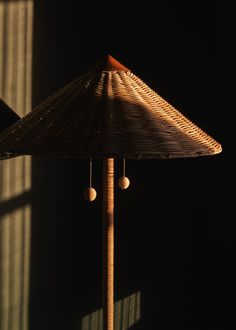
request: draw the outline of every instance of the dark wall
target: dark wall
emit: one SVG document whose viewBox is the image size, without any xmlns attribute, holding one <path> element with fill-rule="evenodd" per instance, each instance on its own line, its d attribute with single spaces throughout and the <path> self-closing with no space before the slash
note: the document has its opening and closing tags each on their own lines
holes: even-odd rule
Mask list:
<svg viewBox="0 0 236 330">
<path fill-rule="evenodd" d="M 233 283 L 232 266 L 233 251 L 232 208 L 233 199 L 227 188 L 233 177 L 233 154 L 230 147 L 231 138 L 225 102 L 224 66 L 225 61 L 224 18 L 225 8 L 222 1 L 206 2 L 175 1 L 122 3 L 75 1 L 59 2 L 42 0 L 35 1 L 34 28 L 33 102 L 35 106 L 53 92 L 81 74 L 109 52 L 203 129 L 223 144 L 223 154 L 212 157 L 165 161 L 127 161 L 127 174 L 131 180 L 131 188 L 123 193 L 116 188 L 116 299 L 121 299 L 137 291 L 141 291 L 141 319 L 131 329 L 192 329 L 227 329 L 233 320 L 233 315 L 230 297 Z M 85 202 L 82 195 L 88 181 L 88 161 L 33 159 L 32 172 L 33 188 L 30 311 L 30 330 L 81 330 L 81 317 L 102 307 L 102 161 L 94 161 L 94 184 L 98 193 L 98 199 L 90 205 Z M 122 165 L 116 162 L 118 180 Z"/>
</svg>

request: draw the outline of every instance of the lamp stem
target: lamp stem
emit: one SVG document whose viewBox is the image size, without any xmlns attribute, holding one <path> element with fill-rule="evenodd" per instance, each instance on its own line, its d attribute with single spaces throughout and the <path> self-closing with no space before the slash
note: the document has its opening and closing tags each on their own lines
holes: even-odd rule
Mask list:
<svg viewBox="0 0 236 330">
<path fill-rule="evenodd" d="M 103 161 L 103 330 L 114 330 L 114 158 L 105 158 Z"/>
</svg>

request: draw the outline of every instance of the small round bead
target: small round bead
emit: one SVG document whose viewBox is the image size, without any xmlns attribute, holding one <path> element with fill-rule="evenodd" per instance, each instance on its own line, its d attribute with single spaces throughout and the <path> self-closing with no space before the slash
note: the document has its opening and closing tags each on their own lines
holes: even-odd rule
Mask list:
<svg viewBox="0 0 236 330">
<path fill-rule="evenodd" d="M 84 196 L 87 201 L 91 201 L 90 202 L 95 200 L 97 195 L 97 194 L 95 189 L 91 187 L 87 187 L 89 188 L 86 188 L 84 192 Z"/>
<path fill-rule="evenodd" d="M 118 181 L 119 188 L 120 187 L 123 191 L 123 189 L 127 189 L 128 188 L 130 184 L 130 180 L 125 176 L 122 176 Z"/>
</svg>

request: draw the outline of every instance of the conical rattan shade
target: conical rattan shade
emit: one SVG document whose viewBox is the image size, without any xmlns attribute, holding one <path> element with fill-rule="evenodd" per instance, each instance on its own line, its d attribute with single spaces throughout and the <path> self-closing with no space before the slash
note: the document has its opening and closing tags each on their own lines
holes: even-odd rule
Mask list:
<svg viewBox="0 0 236 330">
<path fill-rule="evenodd" d="M 0 132 L 7 128 L 20 119 L 20 117 L 4 102 L 1 98 L 0 101 Z M 14 155 L 12 155 L 8 154 L 0 151 L 0 159 L 4 159 Z"/>
<path fill-rule="evenodd" d="M 113 58 L 108 56 L 82 76 L 70 83 L 47 99 L 34 110 L 4 132 L 0 137 L 0 149 L 13 153 L 55 157 L 75 157 L 84 158 L 91 157 L 95 158 L 106 157 L 120 158 L 124 156 L 128 158 L 162 158 L 189 157 L 216 154 L 221 152 L 221 145 L 195 125 L 150 88 L 140 79 L 129 70 Z"/>
</svg>

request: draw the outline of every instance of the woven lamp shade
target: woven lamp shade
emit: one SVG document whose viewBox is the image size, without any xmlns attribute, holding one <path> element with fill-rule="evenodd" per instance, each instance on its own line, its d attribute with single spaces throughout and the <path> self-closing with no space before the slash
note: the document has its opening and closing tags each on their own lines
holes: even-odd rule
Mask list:
<svg viewBox="0 0 236 330">
<path fill-rule="evenodd" d="M 20 119 L 20 117 L 4 102 L 1 98 L 0 101 L 0 132 L 7 128 Z M 3 152 L 0 151 L 0 159 L 4 159 L 13 156 L 13 155 Z"/>
<path fill-rule="evenodd" d="M 189 157 L 217 154 L 221 151 L 221 146 L 213 139 L 180 113 L 127 68 L 109 55 L 99 63 L 84 74 L 67 85 L 48 98 L 33 111 L 27 115 L 21 120 L 13 125 L 0 136 L 0 149 L 15 153 L 53 157 L 103 158 L 107 157 L 120 158 L 124 157 L 137 159 Z"/>
</svg>

